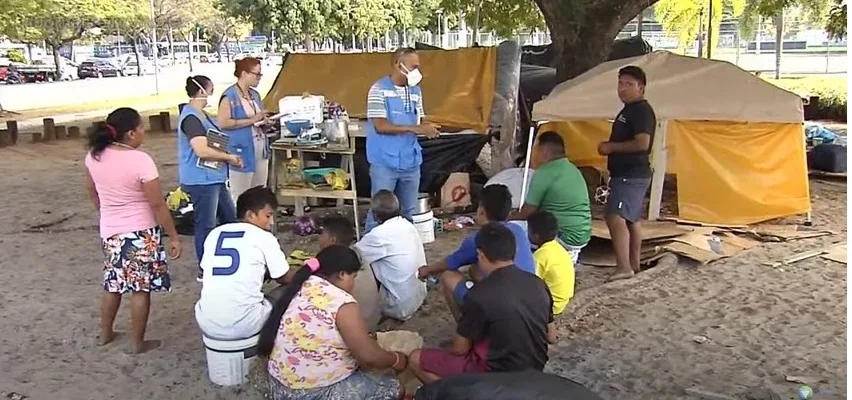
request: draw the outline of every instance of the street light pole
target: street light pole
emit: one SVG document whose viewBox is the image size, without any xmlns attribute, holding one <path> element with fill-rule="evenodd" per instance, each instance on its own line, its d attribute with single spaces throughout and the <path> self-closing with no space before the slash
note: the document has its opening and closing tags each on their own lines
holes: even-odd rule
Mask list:
<svg viewBox="0 0 852 400">
<path fill-rule="evenodd" d="M 712 59 L 712 45 L 713 23 L 713 0 L 709 0 L 708 13 L 708 18 L 707 41 L 707 59 Z"/>
<path fill-rule="evenodd" d="M 156 24 L 154 14 L 154 0 L 150 0 L 150 15 L 152 30 L 152 39 L 154 69 L 155 89 L 155 94 L 159 95 L 160 91 L 159 84 L 159 72 L 158 53 L 159 49 L 157 39 Z M 139 67 L 141 70 L 141 65 Z"/>
</svg>

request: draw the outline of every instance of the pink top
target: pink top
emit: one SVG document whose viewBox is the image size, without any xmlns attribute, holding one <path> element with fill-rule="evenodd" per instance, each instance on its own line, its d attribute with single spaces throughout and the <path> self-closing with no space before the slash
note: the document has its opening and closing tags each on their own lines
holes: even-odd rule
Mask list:
<svg viewBox="0 0 852 400">
<path fill-rule="evenodd" d="M 105 239 L 118 234 L 126 234 L 156 227 L 156 221 L 154 213 L 146 197 L 142 184 L 157 179 L 159 175 L 153 159 L 145 152 L 133 149 L 117 149 L 111 146 L 101 153 L 99 160 L 95 160 L 89 152 L 85 159 L 85 165 L 93 179 L 100 203 L 100 236 Z"/>
</svg>

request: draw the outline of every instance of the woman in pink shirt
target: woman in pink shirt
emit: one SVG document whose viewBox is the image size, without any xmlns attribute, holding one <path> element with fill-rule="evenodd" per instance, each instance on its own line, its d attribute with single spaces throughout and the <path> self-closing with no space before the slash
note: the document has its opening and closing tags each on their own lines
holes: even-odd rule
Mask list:
<svg viewBox="0 0 852 400">
<path fill-rule="evenodd" d="M 150 291 L 171 291 L 171 285 L 162 238 L 164 228 L 169 238 L 169 256 L 174 259 L 180 257 L 181 245 L 174 224 L 161 192 L 156 165 L 148 154 L 137 149 L 143 143 L 145 132 L 140 114 L 132 108 L 119 108 L 108 115 L 106 122 L 89 137 L 89 151 L 85 159 L 87 188 L 91 199 L 100 214 L 100 233 L 104 257 L 103 277 L 105 293 L 102 298 L 99 345 L 107 345 L 117 336 L 112 327 L 124 293 L 131 292 L 131 326 L 135 353 L 141 353 L 159 347 L 161 342 L 157 340 L 144 340 L 150 305 Z"/>
</svg>

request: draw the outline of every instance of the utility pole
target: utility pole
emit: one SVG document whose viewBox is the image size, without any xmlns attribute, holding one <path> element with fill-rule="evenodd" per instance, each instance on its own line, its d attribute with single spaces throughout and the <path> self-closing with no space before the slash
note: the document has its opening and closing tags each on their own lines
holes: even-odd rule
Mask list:
<svg viewBox="0 0 852 400">
<path fill-rule="evenodd" d="M 708 14 L 707 45 L 707 59 L 712 59 L 712 36 L 713 28 L 713 0 L 709 0 Z"/>
<path fill-rule="evenodd" d="M 704 37 L 703 26 L 703 4 L 699 10 L 699 17 L 698 40 L 698 46 L 697 57 L 702 60 L 704 51 L 703 50 Z"/>
</svg>

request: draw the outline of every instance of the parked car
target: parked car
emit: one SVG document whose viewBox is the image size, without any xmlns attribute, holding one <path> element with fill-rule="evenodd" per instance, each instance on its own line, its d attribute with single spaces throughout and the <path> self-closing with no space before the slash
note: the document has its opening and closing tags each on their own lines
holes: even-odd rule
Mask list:
<svg viewBox="0 0 852 400">
<path fill-rule="evenodd" d="M 139 75 L 139 68 L 137 62 L 133 60 L 127 63 L 122 69 L 123 76 L 135 76 Z M 143 61 L 142 63 L 141 74 L 143 75 L 154 74 L 154 68 L 153 64 Z"/>
<path fill-rule="evenodd" d="M 58 76 L 56 71 L 56 67 L 52 56 L 48 56 L 44 58 L 35 60 L 30 64 L 21 65 L 16 68 L 25 82 L 42 82 L 65 81 L 73 80 L 77 67 L 77 65 L 67 58 L 59 57 L 60 67 Z"/>
<path fill-rule="evenodd" d="M 109 61 L 101 60 L 87 60 L 80 64 L 77 73 L 80 79 L 90 78 L 113 77 L 123 76 L 124 75 L 121 69 Z"/>
</svg>

